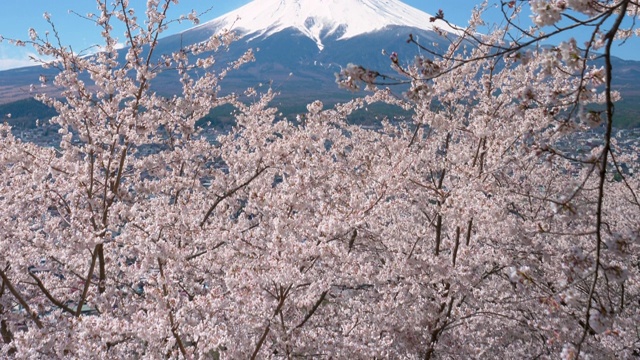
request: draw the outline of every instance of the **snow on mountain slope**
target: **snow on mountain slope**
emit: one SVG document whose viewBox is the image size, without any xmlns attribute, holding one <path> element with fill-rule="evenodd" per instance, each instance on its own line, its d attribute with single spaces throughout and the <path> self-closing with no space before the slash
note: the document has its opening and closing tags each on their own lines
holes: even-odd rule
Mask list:
<svg viewBox="0 0 640 360">
<path fill-rule="evenodd" d="M 239 36 L 244 38 L 248 37 L 247 41 L 262 36 L 267 37 L 288 28 L 293 28 L 315 41 L 321 51 L 324 47 L 322 40 L 328 36 L 336 36 L 338 40 L 346 39 L 381 29 L 387 26 L 393 25 L 413 27 L 425 30 L 432 30 L 434 26 L 444 31 L 456 34 L 460 32 L 440 20 L 430 21 L 431 15 L 407 5 L 397 0 L 254 0 L 248 4 L 222 16 L 203 24 L 192 30 L 207 30 L 214 32 L 224 29 L 234 29 Z"/>
</svg>

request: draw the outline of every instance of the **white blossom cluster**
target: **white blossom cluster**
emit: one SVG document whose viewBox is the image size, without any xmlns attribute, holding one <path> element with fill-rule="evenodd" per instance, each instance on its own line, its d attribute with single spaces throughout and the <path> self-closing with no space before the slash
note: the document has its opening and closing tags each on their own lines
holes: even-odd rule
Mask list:
<svg viewBox="0 0 640 360">
<path fill-rule="evenodd" d="M 535 24 L 539 26 L 549 26 L 555 24 L 561 20 L 563 11 L 566 9 L 566 0 L 532 0 L 528 2 L 531 4 L 532 18 Z"/>
</svg>

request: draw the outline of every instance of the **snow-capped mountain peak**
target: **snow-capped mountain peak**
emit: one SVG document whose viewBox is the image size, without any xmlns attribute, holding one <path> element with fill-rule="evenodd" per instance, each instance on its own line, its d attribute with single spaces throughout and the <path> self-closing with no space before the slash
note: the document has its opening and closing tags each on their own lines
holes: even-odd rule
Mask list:
<svg viewBox="0 0 640 360">
<path fill-rule="evenodd" d="M 376 31 L 392 25 L 405 26 L 426 30 L 432 30 L 434 26 L 454 34 L 460 32 L 441 21 L 430 22 L 431 15 L 407 5 L 398 0 L 255 0 L 250 3 L 220 17 L 198 26 L 216 32 L 222 29 L 233 29 L 241 37 L 248 41 L 255 38 L 263 36 L 267 37 L 283 30 L 293 28 L 315 41 L 320 50 L 324 49 L 323 39 L 328 36 L 334 36 L 341 40 Z"/>
</svg>

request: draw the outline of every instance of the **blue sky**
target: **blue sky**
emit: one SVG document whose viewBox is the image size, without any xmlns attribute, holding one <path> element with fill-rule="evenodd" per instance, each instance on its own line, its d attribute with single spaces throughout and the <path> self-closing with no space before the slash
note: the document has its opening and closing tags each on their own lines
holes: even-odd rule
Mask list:
<svg viewBox="0 0 640 360">
<path fill-rule="evenodd" d="M 0 34 L 6 38 L 15 38 L 24 39 L 28 38 L 28 29 L 33 26 L 40 34 L 50 29 L 43 17 L 43 12 L 49 12 L 61 36 L 63 44 L 72 46 L 75 51 L 80 51 L 100 42 L 99 29 L 90 22 L 80 18 L 76 15 L 68 12 L 72 10 L 80 14 L 96 12 L 95 0 L 30 0 L 26 1 L 8 0 L 3 0 L 0 6 Z M 443 10 L 447 19 L 455 24 L 466 25 L 472 10 L 482 0 L 402 0 L 407 4 L 429 13 L 433 14 L 439 9 Z M 191 10 L 203 11 L 211 7 L 210 11 L 200 19 L 204 22 L 250 2 L 250 0 L 181 0 L 179 5 L 174 6 L 172 13 L 174 17 L 191 12 Z M 28 57 L 33 54 L 32 48 L 17 48 L 5 42 L 0 43 L 0 70 L 4 69 L 29 65 Z M 635 39 L 616 49 L 616 55 L 626 59 L 640 60 L 640 40 Z M 180 25 L 175 23 L 166 34 L 168 35 L 192 27 L 191 23 L 186 22 Z M 494 23 L 502 20 L 496 9 L 485 16 L 488 23 Z M 131 5 L 136 9 L 144 10 L 146 0 L 130 0 Z M 500 0 L 490 0 L 489 4 L 497 4 Z"/>
</svg>

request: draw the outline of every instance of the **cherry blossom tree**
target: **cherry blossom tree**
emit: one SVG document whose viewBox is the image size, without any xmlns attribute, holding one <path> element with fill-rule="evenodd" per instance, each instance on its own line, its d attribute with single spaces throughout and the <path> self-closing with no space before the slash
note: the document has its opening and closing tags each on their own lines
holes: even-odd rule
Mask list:
<svg viewBox="0 0 640 360">
<path fill-rule="evenodd" d="M 18 358 L 341 358 L 351 356 L 362 358 L 628 358 L 639 356 L 638 249 L 640 214 L 637 149 L 618 145 L 612 124 L 616 94 L 611 87 L 611 43 L 631 33 L 620 26 L 638 15 L 635 1 L 536 1 L 504 3 L 508 26 L 487 36 L 479 36 L 480 10 L 446 52 L 405 65 L 392 55 L 391 65 L 410 87 L 404 98 L 376 84 L 378 73 L 352 65 L 339 75 L 339 84 L 352 89 L 365 84 L 373 93 L 327 110 L 318 100 L 296 119 L 284 119 L 269 104 L 275 92 L 219 95 L 219 85 L 227 73 L 254 59 L 251 51 L 229 66 L 216 64 L 214 50 L 228 46 L 234 34 L 223 33 L 172 54 L 156 54 L 157 41 L 169 23 L 166 14 L 173 1 L 148 1 L 142 22 L 127 1 L 98 1 L 98 14 L 89 16 L 101 29 L 106 44 L 95 56 L 80 56 L 31 30 L 29 42 L 60 71 L 48 86 L 60 89 L 63 99 L 38 94 L 38 99 L 56 109 L 61 141 L 49 149 L 15 139 L 8 126 L 1 127 L 0 303 L 3 356 Z M 373 102 L 391 103 L 414 111 L 412 122 L 384 121 L 380 130 L 349 124 L 349 115 Z M 196 122 L 214 108 L 226 104 L 235 107 L 235 127 L 211 142 Z M 595 30 L 585 49 L 570 40 L 552 48 L 535 46 L 543 39 L 576 25 Z M 154 92 L 153 79 L 162 71 L 177 72 L 183 93 L 167 98 Z M 583 154 L 571 150 L 575 134 L 595 126 L 604 127 L 595 146 Z M 519 6 L 532 6 L 534 26 L 529 29 L 515 27 Z M 115 48 L 114 21 L 124 24 L 127 48 L 124 56 Z M 605 67 L 592 64 L 595 49 L 604 49 Z M 550 34 L 541 31 L 549 25 L 558 25 Z"/>
<path fill-rule="evenodd" d="M 406 143 L 425 153 L 409 162 L 417 167 L 404 194 L 419 193 L 413 198 L 432 230 L 433 256 L 446 252 L 453 266 L 463 273 L 453 275 L 441 269 L 430 269 L 426 275 L 442 274 L 443 299 L 436 315 L 427 323 L 432 338 L 419 342 L 428 359 L 440 349 L 445 357 L 471 353 L 478 356 L 525 358 L 558 355 L 572 360 L 582 355 L 605 358 L 638 356 L 637 309 L 632 308 L 638 292 L 629 288 L 638 274 L 637 258 L 634 254 L 638 241 L 638 181 L 622 170 L 621 163 L 637 168 L 637 148 L 618 146 L 613 127 L 614 101 L 619 97 L 612 88 L 611 44 L 632 36 L 633 29 L 623 29 L 626 20 L 637 17 L 637 4 L 629 1 L 603 2 L 521 1 L 532 10 L 534 26 L 525 30 L 515 23 L 521 9 L 515 1 L 502 3 L 507 26 L 489 36 L 478 36 L 474 29 L 482 23 L 480 12 L 475 13 L 463 38 L 453 38 L 448 54 L 431 53 L 435 58 L 418 58 L 413 66 L 401 67 L 396 54 L 391 54 L 392 67 L 411 84 L 408 96 L 416 113 L 414 134 L 406 135 Z M 340 85 L 353 89 L 360 83 L 375 86 L 379 73 L 352 66 L 341 74 Z M 578 27 L 594 30 L 582 49 L 573 38 L 555 47 L 540 47 L 540 41 Z M 586 154 L 577 154 L 565 143 L 576 140 L 574 135 L 593 127 L 600 127 L 598 143 Z M 480 343 L 457 335 L 455 327 L 486 341 Z M 427 52 L 431 51 L 410 37 L 409 41 Z M 412 234 L 418 245 L 424 235 Z M 555 26 L 549 34 L 542 31 L 549 25 Z M 445 19 L 440 11 L 436 18 Z M 594 66 L 600 60 L 604 67 Z"/>
</svg>

